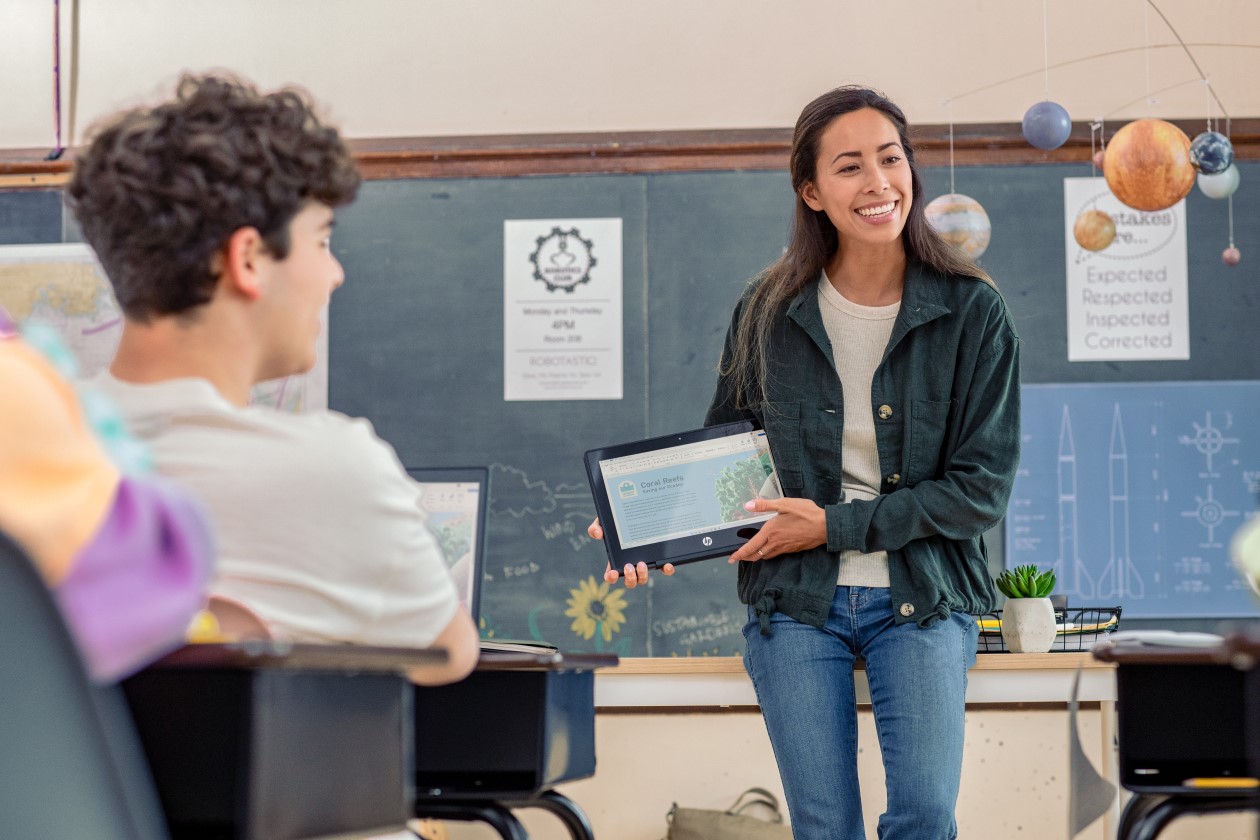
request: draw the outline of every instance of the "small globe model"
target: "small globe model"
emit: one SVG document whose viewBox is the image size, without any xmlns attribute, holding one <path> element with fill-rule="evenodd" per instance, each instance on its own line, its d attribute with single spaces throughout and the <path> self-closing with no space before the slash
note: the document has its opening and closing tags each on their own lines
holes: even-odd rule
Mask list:
<svg viewBox="0 0 1260 840">
<path fill-rule="evenodd" d="M 1080 214 L 1075 221 L 1073 231 L 1074 238 L 1082 248 L 1091 251 L 1101 251 L 1110 245 L 1115 238 L 1116 232 L 1114 221 L 1110 215 L 1097 209 L 1091 209 Z"/>
<path fill-rule="evenodd" d="M 1162 120 L 1148 118 L 1134 121 L 1120 128 L 1108 144 L 1104 158 L 1104 176 L 1113 195 L 1125 205 L 1141 211 L 1152 212 L 1169 208 L 1186 196 L 1194 185 L 1196 172 L 1189 155 L 1190 140 L 1177 126 Z"/>
<path fill-rule="evenodd" d="M 1190 155 L 1192 164 L 1203 174 L 1216 174 L 1222 172 L 1232 164 L 1234 157 L 1234 151 L 1231 143 L 1223 134 L 1213 131 L 1206 131 L 1196 136 L 1190 145 Z"/>
<path fill-rule="evenodd" d="M 1237 190 L 1240 180 L 1240 173 L 1236 166 L 1232 164 L 1224 170 L 1215 174 L 1208 174 L 1200 173 L 1197 178 L 1200 191 L 1209 198 L 1218 199 L 1228 198 Z"/>
<path fill-rule="evenodd" d="M 1239 264 L 1241 260 L 1241 255 L 1240 250 L 1235 247 L 1229 247 L 1223 251 L 1222 258 L 1225 265 L 1233 267 Z"/>
<path fill-rule="evenodd" d="M 1022 133 L 1026 140 L 1037 149 L 1050 150 L 1063 145 L 1069 137 L 1071 130 L 1071 119 L 1067 111 L 1060 104 L 1047 100 L 1035 104 L 1026 111 L 1022 121 Z"/>
<path fill-rule="evenodd" d="M 974 199 L 963 194 L 951 193 L 934 198 L 925 208 L 925 215 L 929 223 L 940 236 L 973 260 L 979 258 L 987 248 L 991 237 L 991 223 L 983 207 Z"/>
</svg>

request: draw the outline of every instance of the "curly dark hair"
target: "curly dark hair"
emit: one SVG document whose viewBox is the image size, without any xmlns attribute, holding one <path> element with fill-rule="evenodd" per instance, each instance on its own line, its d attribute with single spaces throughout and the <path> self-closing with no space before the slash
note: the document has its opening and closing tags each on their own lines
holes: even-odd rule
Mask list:
<svg viewBox="0 0 1260 840">
<path fill-rule="evenodd" d="M 180 80 L 174 101 L 122 113 L 96 129 L 89 146 L 77 158 L 65 198 L 112 282 L 118 303 L 129 318 L 146 323 L 153 316 L 184 313 L 211 300 L 218 277 L 211 269 L 212 257 L 240 227 L 256 227 L 269 251 L 280 260 L 289 255 L 289 223 L 309 200 L 336 207 L 353 201 L 362 177 L 337 130 L 322 123 L 305 96 L 291 89 L 264 94 L 248 83 L 221 75 L 185 76 Z"/>
</svg>

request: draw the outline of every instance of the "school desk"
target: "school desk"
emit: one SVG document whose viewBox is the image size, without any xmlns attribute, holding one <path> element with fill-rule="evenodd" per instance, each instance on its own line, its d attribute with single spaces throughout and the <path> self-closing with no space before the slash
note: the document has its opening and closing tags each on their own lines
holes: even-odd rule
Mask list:
<svg viewBox="0 0 1260 840">
<path fill-rule="evenodd" d="M 595 773 L 595 669 L 616 666 L 617 655 L 483 651 L 476 670 L 465 680 L 451 685 L 415 688 L 417 794 L 414 809 L 416 817 L 485 822 L 505 840 L 526 840 L 526 833 L 511 811 L 520 808 L 542 808 L 560 819 L 574 840 L 594 840 L 590 823 L 578 805 L 551 787 L 559 783 L 586 778 Z"/>
<path fill-rule="evenodd" d="M 410 815 L 415 741 L 411 685 L 403 675 L 405 669 L 446 662 L 445 651 L 253 642 L 234 644 L 185 646 L 122 683 L 173 840 L 296 840 L 300 838 L 357 837 L 403 828 Z"/>
<path fill-rule="evenodd" d="M 1094 649 L 1096 659 L 1117 665 L 1119 770 L 1120 784 L 1134 793 L 1120 818 L 1118 840 L 1151 840 L 1176 818 L 1188 814 L 1260 810 L 1260 793 L 1255 778 L 1260 772 L 1260 669 L 1254 667 L 1260 658 L 1260 638 L 1235 635 L 1216 647 L 1195 649 L 1128 645 L 1107 645 Z"/>
</svg>

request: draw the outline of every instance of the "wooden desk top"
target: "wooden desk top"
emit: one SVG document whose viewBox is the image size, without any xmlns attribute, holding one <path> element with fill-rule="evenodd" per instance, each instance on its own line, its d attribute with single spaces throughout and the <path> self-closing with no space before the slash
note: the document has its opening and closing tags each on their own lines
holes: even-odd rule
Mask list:
<svg viewBox="0 0 1260 840">
<path fill-rule="evenodd" d="M 1219 646 L 1192 648 L 1135 644 L 1103 644 L 1094 649 L 1092 656 L 1105 663 L 1120 665 L 1231 665 L 1240 670 L 1250 670 L 1260 662 L 1260 636 L 1253 633 L 1234 633 L 1225 638 Z"/>
<path fill-rule="evenodd" d="M 615 667 L 602 671 L 604 675 L 615 676 L 649 674 L 654 675 L 667 675 L 720 674 L 745 673 L 741 656 L 722 657 L 623 658 Z M 1079 666 L 1089 669 L 1111 669 L 1113 664 L 1095 659 L 1088 651 L 1067 653 L 1023 654 L 1010 653 L 978 654 L 974 671 L 1074 670 Z"/>
<path fill-rule="evenodd" d="M 298 670 L 403 674 L 418 667 L 444 664 L 449 659 L 445 650 L 371 646 L 298 643 L 270 640 L 252 640 L 239 642 L 188 644 L 161 658 L 148 667 L 155 669 L 205 668 L 224 668 L 250 670 Z"/>
<path fill-rule="evenodd" d="M 482 649 L 476 669 L 480 671 L 525 670 L 550 670 L 581 671 L 616 667 L 620 658 L 614 654 L 588 653 L 571 653 L 552 650 L 540 650 L 535 652 L 518 650 L 507 651 Z"/>
</svg>

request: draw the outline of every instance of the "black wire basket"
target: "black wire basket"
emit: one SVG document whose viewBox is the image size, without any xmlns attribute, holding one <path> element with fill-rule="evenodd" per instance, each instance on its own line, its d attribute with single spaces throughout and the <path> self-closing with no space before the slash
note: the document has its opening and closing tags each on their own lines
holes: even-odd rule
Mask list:
<svg viewBox="0 0 1260 840">
<path fill-rule="evenodd" d="M 1091 650 L 1094 643 L 1118 629 L 1122 607 L 1090 607 L 1055 609 L 1055 619 L 1058 632 L 1050 652 L 1079 652 Z M 1001 609 L 977 616 L 980 627 L 977 649 L 979 653 L 998 653 L 1009 652 L 1001 633 Z"/>
</svg>

